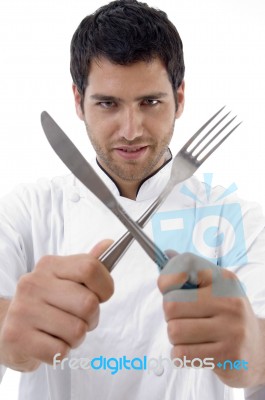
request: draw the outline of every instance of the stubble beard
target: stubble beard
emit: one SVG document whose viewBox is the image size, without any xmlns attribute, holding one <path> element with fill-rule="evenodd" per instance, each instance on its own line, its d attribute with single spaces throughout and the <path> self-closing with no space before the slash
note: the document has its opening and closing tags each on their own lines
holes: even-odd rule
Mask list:
<svg viewBox="0 0 265 400">
<path fill-rule="evenodd" d="M 164 157 L 163 163 L 165 160 L 165 156 L 168 150 L 168 147 L 172 137 L 174 129 L 174 121 L 170 131 L 170 132 L 165 135 L 163 140 L 159 144 L 155 143 L 150 144 L 151 154 L 153 154 L 153 157 L 150 155 L 143 165 L 142 162 L 139 166 L 139 160 L 128 160 L 122 164 L 115 161 L 111 156 L 111 154 L 104 150 L 98 143 L 95 139 L 90 130 L 86 122 L 85 124 L 87 133 L 89 137 L 91 143 L 97 155 L 98 160 L 102 167 L 108 170 L 109 173 L 125 181 L 142 181 L 156 170 L 156 166 L 159 164 L 160 160 Z M 131 144 L 138 145 L 142 143 L 140 143 L 123 141 L 123 143 L 118 145 L 126 145 Z"/>
</svg>

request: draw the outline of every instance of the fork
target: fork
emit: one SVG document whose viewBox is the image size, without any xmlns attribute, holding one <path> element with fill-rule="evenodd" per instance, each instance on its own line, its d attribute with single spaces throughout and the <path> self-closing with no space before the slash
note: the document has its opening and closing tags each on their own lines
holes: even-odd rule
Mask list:
<svg viewBox="0 0 265 400">
<path fill-rule="evenodd" d="M 236 116 L 228 121 L 217 133 L 206 142 L 206 140 L 211 133 L 215 131 L 218 126 L 227 118 L 230 112 L 224 115 L 207 133 L 203 135 L 207 127 L 221 112 L 226 107 L 224 106 L 211 117 L 185 144 L 173 159 L 173 163 L 169 180 L 163 190 L 158 197 L 148 208 L 144 213 L 136 222 L 143 228 L 160 205 L 161 205 L 172 190 L 176 185 L 192 176 L 193 174 L 202 164 L 231 134 L 242 122 L 239 123 L 235 126 L 224 136 L 204 155 L 203 154 L 218 137 L 234 120 Z M 127 232 L 104 252 L 99 259 L 111 273 L 112 271 L 119 260 L 130 245 L 134 238 L 130 232 Z M 195 143 L 197 138 L 199 141 Z M 201 144 L 203 148 L 199 148 Z"/>
</svg>

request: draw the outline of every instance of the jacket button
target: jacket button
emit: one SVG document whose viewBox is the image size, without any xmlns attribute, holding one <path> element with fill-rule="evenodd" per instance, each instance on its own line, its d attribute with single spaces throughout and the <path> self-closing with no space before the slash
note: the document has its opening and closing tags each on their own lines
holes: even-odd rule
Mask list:
<svg viewBox="0 0 265 400">
<path fill-rule="evenodd" d="M 80 195 L 77 193 L 72 193 L 70 197 L 70 200 L 73 202 L 78 202 L 80 199 Z"/>
</svg>

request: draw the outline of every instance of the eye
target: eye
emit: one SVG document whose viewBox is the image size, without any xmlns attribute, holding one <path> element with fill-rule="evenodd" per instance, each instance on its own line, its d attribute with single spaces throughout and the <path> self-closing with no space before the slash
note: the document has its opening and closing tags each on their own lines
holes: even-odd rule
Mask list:
<svg viewBox="0 0 265 400">
<path fill-rule="evenodd" d="M 112 101 L 100 101 L 102 102 L 98 102 L 97 105 L 105 109 L 109 109 L 115 107 L 116 104 Z"/>
<path fill-rule="evenodd" d="M 160 103 L 160 101 L 156 99 L 146 99 L 145 100 L 144 99 L 142 103 L 143 105 L 152 106 L 150 107 L 155 106 Z"/>
</svg>

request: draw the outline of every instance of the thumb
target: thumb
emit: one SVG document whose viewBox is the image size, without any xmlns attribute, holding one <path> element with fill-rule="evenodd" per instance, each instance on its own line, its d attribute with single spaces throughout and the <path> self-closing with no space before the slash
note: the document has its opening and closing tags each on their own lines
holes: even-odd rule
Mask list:
<svg viewBox="0 0 265 400">
<path fill-rule="evenodd" d="M 179 253 L 172 249 L 168 249 L 164 251 L 168 258 L 170 259 L 174 257 L 179 254 Z"/>
<path fill-rule="evenodd" d="M 93 255 L 94 257 L 98 258 L 111 246 L 114 241 L 110 239 L 104 239 L 98 243 L 90 250 L 89 254 Z"/>
</svg>

